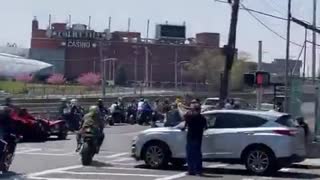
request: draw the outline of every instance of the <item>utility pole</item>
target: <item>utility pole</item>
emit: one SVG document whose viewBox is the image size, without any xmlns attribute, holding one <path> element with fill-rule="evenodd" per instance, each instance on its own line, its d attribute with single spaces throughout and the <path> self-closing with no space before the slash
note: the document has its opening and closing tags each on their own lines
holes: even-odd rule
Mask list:
<svg viewBox="0 0 320 180">
<path fill-rule="evenodd" d="M 149 76 L 148 78 L 149 74 L 149 55 L 148 48 L 149 47 L 145 46 L 145 83 L 147 87 L 149 82 Z"/>
<path fill-rule="evenodd" d="M 234 58 L 236 53 L 236 47 L 235 49 L 236 41 L 236 33 L 237 29 L 238 15 L 240 3 L 240 0 L 233 0 L 233 4 L 230 0 L 227 1 L 232 4 L 231 20 L 229 30 L 228 44 L 224 46 L 224 53 L 226 57 L 225 69 L 224 69 L 220 90 L 220 99 L 222 103 L 228 96 L 229 86 L 229 81 L 230 71 L 232 67 Z"/>
<path fill-rule="evenodd" d="M 287 30 L 286 53 L 285 70 L 285 93 L 284 104 L 284 108 L 285 112 L 288 112 L 289 108 L 288 107 L 289 103 L 288 102 L 288 97 L 289 79 L 289 67 L 290 49 L 290 37 L 291 19 L 291 0 L 288 0 L 288 7 L 287 24 Z"/>
<path fill-rule="evenodd" d="M 259 85 L 259 87 L 257 89 L 257 109 L 260 110 L 261 110 L 262 96 L 263 91 L 262 86 L 263 85 Z M 259 41 L 258 44 L 259 45 L 258 50 L 258 71 L 261 71 L 262 69 L 262 41 Z"/>
<path fill-rule="evenodd" d="M 102 97 L 105 98 L 106 91 L 105 88 L 106 84 L 104 83 L 106 83 L 106 79 L 105 64 L 103 60 L 104 59 L 103 54 L 103 44 L 101 41 L 99 44 L 100 50 L 99 48 L 100 56 L 100 72 L 102 75 L 101 85 L 102 93 Z"/>
<path fill-rule="evenodd" d="M 303 80 L 305 80 L 306 74 L 305 75 L 306 69 L 306 62 L 307 48 L 307 33 L 308 31 L 306 27 L 305 30 L 305 36 L 304 47 L 304 51 L 303 66 Z"/>
<path fill-rule="evenodd" d="M 177 47 L 175 47 L 175 52 L 174 65 L 175 77 L 174 75 L 175 79 L 175 89 L 179 88 L 178 87 L 178 54 Z"/>
<path fill-rule="evenodd" d="M 138 80 L 137 68 L 138 54 L 138 47 L 137 46 L 133 46 L 134 50 L 135 57 L 134 58 L 134 79 L 136 83 Z"/>
<path fill-rule="evenodd" d="M 313 41 L 312 39 L 312 79 L 313 83 L 315 83 L 316 73 L 316 32 L 317 31 L 313 30 L 312 37 Z M 318 27 L 315 25 L 317 25 L 316 21 L 317 9 L 317 0 L 313 0 L 313 26 L 314 28 Z"/>
</svg>

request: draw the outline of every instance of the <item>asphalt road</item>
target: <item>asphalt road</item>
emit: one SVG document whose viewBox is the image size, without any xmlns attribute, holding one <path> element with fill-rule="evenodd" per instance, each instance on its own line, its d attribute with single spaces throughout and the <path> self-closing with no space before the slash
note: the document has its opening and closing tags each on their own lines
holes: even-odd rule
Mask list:
<svg viewBox="0 0 320 180">
<path fill-rule="evenodd" d="M 0 179 L 22 180 L 130 180 L 175 180 L 183 179 L 187 180 L 200 179 L 208 179 L 239 180 L 255 180 L 278 179 L 320 179 L 320 168 L 309 166 L 309 170 L 305 165 L 297 165 L 293 167 L 283 169 L 278 173 L 271 177 L 264 177 L 250 176 L 241 165 L 232 165 L 216 163 L 204 163 L 205 169 L 205 177 L 197 177 L 187 176 L 185 172 L 185 168 L 177 169 L 169 168 L 165 170 L 157 170 L 147 169 L 142 162 L 137 162 L 130 157 L 130 147 L 131 139 L 140 131 L 147 127 L 124 125 L 105 129 L 106 139 L 99 155 L 95 155 L 95 160 L 92 166 L 87 167 L 83 167 L 80 163 L 79 155 L 74 152 L 76 144 L 74 135 L 69 135 L 69 140 L 61 141 L 57 141 L 53 139 L 44 143 L 23 143 L 19 144 L 14 162 L 11 168 L 12 172 L 6 175 L 0 175 Z"/>
</svg>

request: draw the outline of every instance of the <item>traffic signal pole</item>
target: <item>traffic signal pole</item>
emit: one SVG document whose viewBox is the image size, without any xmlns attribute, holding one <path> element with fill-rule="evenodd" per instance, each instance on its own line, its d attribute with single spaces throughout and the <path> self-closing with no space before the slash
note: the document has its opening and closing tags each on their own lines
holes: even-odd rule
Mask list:
<svg viewBox="0 0 320 180">
<path fill-rule="evenodd" d="M 257 109 L 260 110 L 261 110 L 262 97 L 263 93 L 263 88 L 261 84 L 259 84 L 257 90 L 256 88 L 257 96 Z M 258 44 L 259 44 L 258 51 L 258 71 L 261 71 L 262 69 L 261 65 L 262 67 L 262 41 L 259 41 Z"/>
<path fill-rule="evenodd" d="M 225 67 L 224 69 L 220 90 L 220 98 L 221 102 L 225 100 L 228 96 L 229 88 L 229 79 L 230 73 L 233 63 L 234 58 L 236 53 L 236 47 L 235 49 L 236 41 L 236 33 L 237 29 L 238 15 L 240 3 L 240 0 L 233 0 L 233 2 L 231 2 L 231 0 L 227 1 L 232 4 L 231 20 L 229 30 L 228 44 L 224 46 L 224 53 L 226 57 Z"/>
<path fill-rule="evenodd" d="M 288 97 L 289 91 L 288 93 L 289 85 L 289 79 L 290 81 L 289 72 L 289 67 L 290 49 L 290 37 L 291 19 L 291 0 L 288 0 L 288 11 L 287 24 L 287 28 L 286 49 L 286 53 L 285 70 L 285 89 L 284 106 L 284 111 L 287 112 L 289 111 L 289 106 Z"/>
</svg>

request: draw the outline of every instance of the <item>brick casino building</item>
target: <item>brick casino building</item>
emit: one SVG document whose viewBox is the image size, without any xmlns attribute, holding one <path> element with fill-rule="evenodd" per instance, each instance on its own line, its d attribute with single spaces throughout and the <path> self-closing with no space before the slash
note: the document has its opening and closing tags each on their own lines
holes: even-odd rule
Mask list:
<svg viewBox="0 0 320 180">
<path fill-rule="evenodd" d="M 147 40 L 142 38 L 140 32 L 124 32 L 118 31 L 110 32 L 106 30 L 103 32 L 99 32 L 89 29 L 87 25 L 79 24 L 68 25 L 67 23 L 51 23 L 47 29 L 40 29 L 36 17 L 32 22 L 32 29 L 31 46 L 29 56 L 32 58 L 47 62 L 54 65 L 50 72 L 60 73 L 64 74 L 67 79 L 71 80 L 76 78 L 83 73 L 92 72 L 100 73 L 103 66 L 105 67 L 106 79 L 111 80 L 120 66 L 125 70 L 128 81 L 168 82 L 173 84 L 176 79 L 179 83 L 183 78 L 180 74 L 181 68 L 178 67 L 181 61 L 188 61 L 206 49 L 220 49 L 219 45 L 220 35 L 216 33 L 198 33 L 195 38 L 189 38 L 187 42 L 185 35 L 186 30 L 184 25 L 180 26 L 163 24 L 156 27 L 156 38 Z M 112 61 L 100 62 L 104 58 L 116 58 L 116 61 Z M 183 82 L 192 82 L 186 78 Z"/>
</svg>

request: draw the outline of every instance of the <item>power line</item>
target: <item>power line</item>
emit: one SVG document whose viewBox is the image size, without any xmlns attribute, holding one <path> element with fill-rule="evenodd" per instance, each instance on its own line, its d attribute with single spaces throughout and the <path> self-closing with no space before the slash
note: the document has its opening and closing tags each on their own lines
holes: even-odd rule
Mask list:
<svg viewBox="0 0 320 180">
<path fill-rule="evenodd" d="M 285 37 L 274 30 L 267 25 L 261 20 L 250 11 L 247 10 L 248 13 L 256 20 L 267 29 L 280 38 L 284 40 L 286 40 L 286 38 Z M 296 42 L 292 41 L 290 41 L 290 43 L 299 47 L 303 47 L 304 46 Z M 245 4 L 244 6 L 241 2 L 241 6 L 246 9 Z"/>
<path fill-rule="evenodd" d="M 252 12 L 266 16 L 277 19 L 287 21 L 287 18 L 282 17 L 271 14 L 264 12 L 248 8 L 243 6 L 244 7 L 240 7 L 240 10 L 245 10 L 251 12 Z M 229 4 L 228 2 L 221 0 L 214 0 L 217 2 L 222 3 Z"/>
</svg>

